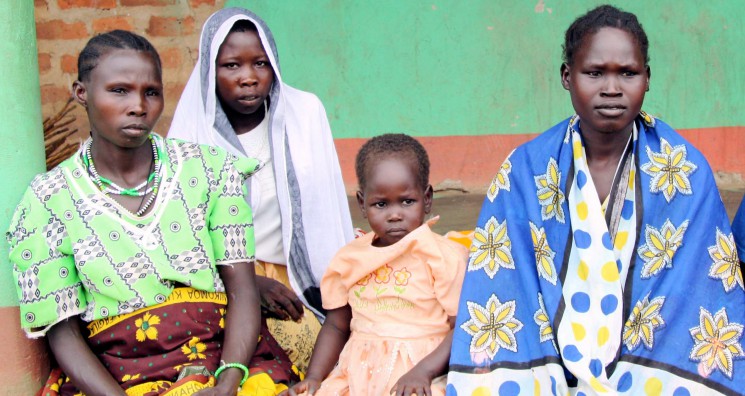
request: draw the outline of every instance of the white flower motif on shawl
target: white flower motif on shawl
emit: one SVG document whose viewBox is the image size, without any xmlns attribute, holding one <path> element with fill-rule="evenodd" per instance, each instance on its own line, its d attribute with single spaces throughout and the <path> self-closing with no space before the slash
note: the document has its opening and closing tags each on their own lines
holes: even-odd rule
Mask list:
<svg viewBox="0 0 745 396">
<path fill-rule="evenodd" d="M 562 207 L 565 197 L 561 189 L 561 173 L 555 160 L 550 158 L 545 175 L 534 176 L 535 183 L 538 189 L 537 194 L 540 203 L 542 207 L 541 212 L 543 220 L 548 220 L 554 217 L 561 223 L 565 222 L 564 212 Z"/>
<path fill-rule="evenodd" d="M 499 171 L 494 177 L 487 191 L 487 197 L 492 203 L 497 196 L 500 190 L 510 191 L 510 184 L 509 175 L 512 169 L 511 163 L 508 157 L 501 166 Z"/>
<path fill-rule="evenodd" d="M 553 330 L 550 321 L 549 317 L 546 310 L 544 301 L 541 293 L 538 293 L 538 297 L 539 309 L 535 312 L 533 317 L 535 322 L 539 327 L 540 342 L 551 341 L 553 344 L 554 337 Z"/>
<path fill-rule="evenodd" d="M 530 226 L 532 239 L 538 274 L 553 285 L 556 285 L 557 277 L 557 273 L 554 264 L 555 253 L 548 244 L 544 228 L 539 228 L 531 222 L 529 222 Z"/>
<path fill-rule="evenodd" d="M 515 300 L 501 303 L 493 293 L 484 307 L 474 302 L 467 300 L 468 311 L 470 315 L 470 319 L 462 324 L 461 328 L 472 337 L 470 345 L 470 354 L 477 354 L 485 352 L 492 360 L 501 347 L 516 353 L 518 347 L 515 335 L 524 325 L 514 317 L 516 306 Z"/>
<path fill-rule="evenodd" d="M 700 367 L 707 376 L 717 369 L 729 378 L 733 378 L 733 360 L 743 358 L 745 353 L 740 342 L 743 331 L 743 324 L 729 323 L 725 307 L 721 309 L 713 316 L 705 309 L 700 307 L 700 321 L 699 326 L 690 329 L 690 333 L 694 340 L 695 344 L 689 356 L 691 360 L 700 362 Z"/>
<path fill-rule="evenodd" d="M 483 268 L 491 280 L 501 267 L 509 269 L 514 269 L 514 263 L 511 251 L 511 242 L 507 232 L 507 227 L 506 220 L 499 225 L 495 217 L 491 217 L 487 222 L 484 229 L 477 227 L 474 233 L 474 238 L 470 248 L 468 271 L 475 271 Z"/>
<path fill-rule="evenodd" d="M 743 277 L 740 266 L 737 252 L 732 234 L 724 235 L 717 226 L 716 235 L 716 244 L 708 248 L 709 254 L 713 262 L 708 275 L 712 278 L 722 280 L 725 291 L 729 292 L 734 289 L 737 284 L 741 289 L 745 289 L 743 282 Z"/>
<path fill-rule="evenodd" d="M 650 183 L 650 192 L 656 193 L 662 192 L 668 203 L 672 201 L 678 191 L 684 195 L 690 195 L 693 193 L 689 177 L 698 167 L 686 159 L 687 152 L 685 144 L 672 147 L 665 139 L 661 139 L 661 152 L 655 153 L 647 146 L 646 150 L 651 162 L 642 165 L 641 169 L 653 178 Z"/>
<path fill-rule="evenodd" d="M 665 323 L 660 312 L 665 300 L 665 296 L 660 296 L 655 298 L 650 301 L 648 295 L 641 300 L 637 302 L 624 326 L 623 335 L 623 342 L 630 351 L 634 350 L 643 342 L 646 348 L 650 350 L 654 347 L 654 332 L 660 328 L 664 327 Z"/>
<path fill-rule="evenodd" d="M 688 220 L 684 221 L 677 229 L 673 226 L 668 218 L 659 230 L 649 225 L 646 226 L 645 233 L 645 238 L 646 244 L 642 246 L 637 250 L 644 263 L 641 273 L 641 278 L 646 279 L 659 274 L 666 268 L 672 268 L 672 260 L 678 248 L 682 245 L 683 237 L 688 225 Z"/>
</svg>

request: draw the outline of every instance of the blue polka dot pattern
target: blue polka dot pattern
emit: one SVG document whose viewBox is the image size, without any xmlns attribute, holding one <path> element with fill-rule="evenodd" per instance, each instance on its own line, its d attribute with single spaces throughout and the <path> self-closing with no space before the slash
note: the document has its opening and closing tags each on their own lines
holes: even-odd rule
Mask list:
<svg viewBox="0 0 745 396">
<path fill-rule="evenodd" d="M 590 247 L 592 240 L 590 234 L 582 230 L 576 230 L 574 233 L 574 241 L 576 246 L 581 249 L 585 249 Z"/>
<path fill-rule="evenodd" d="M 576 292 L 571 298 L 571 303 L 572 307 L 578 312 L 584 313 L 588 311 L 590 307 L 590 299 L 589 295 L 583 292 Z"/>
<path fill-rule="evenodd" d="M 620 260 L 616 260 L 617 270 L 618 268 L 619 273 L 623 272 L 622 271 L 622 262 Z"/>
<path fill-rule="evenodd" d="M 598 359 L 591 359 L 589 367 L 591 372 L 593 376 L 598 377 L 602 372 L 603 366 L 600 360 Z"/>
<path fill-rule="evenodd" d="M 601 303 L 601 310 L 605 315 L 609 315 L 613 313 L 616 309 L 618 305 L 618 300 L 616 296 L 611 294 L 608 294 L 602 298 Z"/>
<path fill-rule="evenodd" d="M 632 215 L 634 211 L 634 205 L 633 201 L 629 200 L 625 200 L 624 203 L 621 214 L 622 218 L 626 220 L 629 220 Z"/>
<path fill-rule="evenodd" d="M 673 396 L 690 396 L 690 392 L 685 388 L 683 387 L 679 387 L 673 392 Z"/>
<path fill-rule="evenodd" d="M 587 181 L 587 177 L 585 173 L 581 170 L 577 172 L 577 186 L 581 189 L 584 187 Z"/>
<path fill-rule="evenodd" d="M 552 376 L 550 376 L 551 386 L 551 390 L 553 395 L 557 395 L 556 385 L 557 385 L 556 379 Z"/>
<path fill-rule="evenodd" d="M 446 395 L 449 396 L 457 396 L 458 394 L 456 389 L 452 384 L 448 384 L 446 388 Z"/>
<path fill-rule="evenodd" d="M 520 388 L 519 384 L 513 381 L 507 381 L 502 384 L 499 388 L 499 396 L 518 396 L 520 393 Z"/>
<path fill-rule="evenodd" d="M 573 345 L 568 345 L 563 349 L 563 353 L 562 354 L 564 358 L 570 361 L 575 362 L 581 360 L 583 356 L 579 351 L 577 347 Z"/>
<path fill-rule="evenodd" d="M 602 237 L 602 241 L 603 245 L 606 249 L 613 250 L 613 245 L 612 241 L 608 232 L 605 232 Z"/>
<path fill-rule="evenodd" d="M 617 390 L 620 392 L 624 392 L 628 391 L 631 387 L 633 383 L 633 378 L 631 373 L 629 372 L 625 372 L 620 378 L 618 383 Z"/>
</svg>

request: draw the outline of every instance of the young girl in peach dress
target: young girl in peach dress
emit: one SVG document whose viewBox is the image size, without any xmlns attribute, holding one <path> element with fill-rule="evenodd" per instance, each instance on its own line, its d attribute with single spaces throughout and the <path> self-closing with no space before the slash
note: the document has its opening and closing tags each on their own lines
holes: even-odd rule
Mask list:
<svg viewBox="0 0 745 396">
<path fill-rule="evenodd" d="M 321 282 L 323 305 L 328 314 L 317 341 L 305 379 L 290 389 L 292 395 L 303 393 L 321 395 L 380 395 L 397 394 L 439 395 L 445 392 L 445 377 L 449 356 L 454 318 L 465 268 L 466 251 L 463 246 L 431 231 L 429 227 L 433 222 L 424 223 L 425 216 L 430 212 L 433 190 L 428 181 L 429 161 L 425 150 L 414 138 L 400 134 L 388 134 L 376 137 L 365 143 L 356 157 L 356 169 L 360 189 L 357 193 L 358 204 L 372 231 L 342 248 L 331 262 Z"/>
</svg>

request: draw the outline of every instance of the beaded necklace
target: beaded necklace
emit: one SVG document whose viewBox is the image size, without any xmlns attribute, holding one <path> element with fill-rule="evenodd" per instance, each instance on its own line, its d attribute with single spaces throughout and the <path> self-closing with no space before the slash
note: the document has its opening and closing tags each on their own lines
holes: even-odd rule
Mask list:
<svg viewBox="0 0 745 396">
<path fill-rule="evenodd" d="M 145 213 L 154 201 L 158 191 L 161 177 L 160 173 L 162 164 L 159 145 L 156 139 L 151 136 L 149 138 L 151 142 L 153 154 L 153 170 L 145 181 L 134 187 L 130 188 L 125 188 L 118 185 L 114 182 L 100 175 L 97 171 L 94 164 L 91 152 L 92 140 L 89 140 L 84 151 L 83 161 L 89 173 L 93 178 L 93 180 L 102 192 L 107 195 L 116 195 L 138 197 L 142 197 L 149 195 L 147 200 L 134 214 L 140 216 Z M 152 182 L 151 186 L 147 187 Z"/>
</svg>

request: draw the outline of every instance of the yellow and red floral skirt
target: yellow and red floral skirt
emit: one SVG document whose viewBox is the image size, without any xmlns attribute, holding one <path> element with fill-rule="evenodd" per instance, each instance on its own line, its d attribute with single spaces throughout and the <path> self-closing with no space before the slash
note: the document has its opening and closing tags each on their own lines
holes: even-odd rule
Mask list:
<svg viewBox="0 0 745 396">
<path fill-rule="evenodd" d="M 227 299 L 224 293 L 213 293 L 200 291 L 190 288 L 176 288 L 164 303 L 130 313 L 95 321 L 88 324 L 88 345 L 129 396 L 157 396 L 188 395 L 215 384 L 215 379 L 211 374 L 218 368 L 221 356 Z M 268 331 L 265 320 L 263 320 L 255 352 L 248 365 L 250 376 L 237 395 L 275 395 L 301 379 L 302 375 L 293 364 Z M 59 369 L 54 369 L 40 395 L 59 396 L 83 395 Z"/>
</svg>

